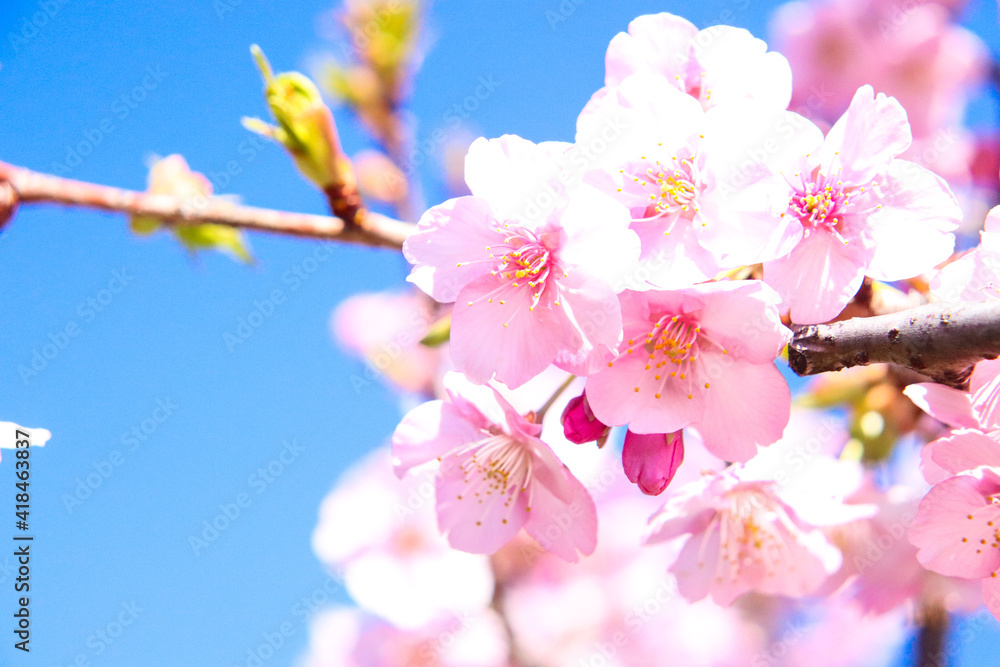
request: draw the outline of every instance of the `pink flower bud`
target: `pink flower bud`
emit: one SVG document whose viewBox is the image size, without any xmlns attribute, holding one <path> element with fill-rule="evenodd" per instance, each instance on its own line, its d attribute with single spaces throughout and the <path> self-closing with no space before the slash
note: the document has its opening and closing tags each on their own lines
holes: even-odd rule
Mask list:
<svg viewBox="0 0 1000 667">
<path fill-rule="evenodd" d="M 586 398 L 586 392 L 569 401 L 562 415 L 565 439 L 577 444 L 583 444 L 593 441 L 602 440 L 607 437 L 610 427 L 597 419 L 594 415 Z"/>
<path fill-rule="evenodd" d="M 625 436 L 623 450 L 623 465 L 627 478 L 638 485 L 642 492 L 648 495 L 658 495 L 666 489 L 683 460 L 684 454 L 683 434 L 680 430 L 667 434 L 638 434 L 628 430 Z"/>
</svg>

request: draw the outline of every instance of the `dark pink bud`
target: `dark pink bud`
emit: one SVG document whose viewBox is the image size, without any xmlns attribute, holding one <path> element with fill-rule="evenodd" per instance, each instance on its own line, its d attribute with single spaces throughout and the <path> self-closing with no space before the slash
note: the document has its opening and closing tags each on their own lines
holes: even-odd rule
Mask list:
<svg viewBox="0 0 1000 667">
<path fill-rule="evenodd" d="M 627 478 L 638 485 L 642 492 L 648 495 L 658 495 L 666 489 L 683 460 L 684 450 L 682 431 L 666 434 L 638 434 L 628 430 L 625 436 L 623 450 L 623 465 Z"/>
<path fill-rule="evenodd" d="M 562 420 L 565 437 L 570 441 L 577 444 L 581 444 L 604 439 L 611 428 L 597 419 L 594 415 L 587 400 L 585 392 L 579 396 L 569 401 L 562 415 Z"/>
</svg>

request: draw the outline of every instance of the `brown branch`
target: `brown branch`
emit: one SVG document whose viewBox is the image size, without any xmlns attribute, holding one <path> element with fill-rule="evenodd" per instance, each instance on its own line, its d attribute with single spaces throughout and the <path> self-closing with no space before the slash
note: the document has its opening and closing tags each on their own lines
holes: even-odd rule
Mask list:
<svg viewBox="0 0 1000 667">
<path fill-rule="evenodd" d="M 209 198 L 195 204 L 166 195 L 152 194 L 105 186 L 48 175 L 0 162 L 0 227 L 6 210 L 11 215 L 18 204 L 51 203 L 157 218 L 168 224 L 189 225 L 210 223 L 251 230 L 319 239 L 333 240 L 369 246 L 399 249 L 414 226 L 370 211 L 356 224 L 348 224 L 339 218 L 236 205 L 223 199 Z M 9 196 L 12 188 L 15 199 L 4 206 L 4 195 Z"/>
<path fill-rule="evenodd" d="M 1000 302 L 980 303 L 930 304 L 896 313 L 866 318 L 855 318 L 830 324 L 805 326 L 797 330 L 788 349 L 788 364 L 800 377 L 872 363 L 889 363 L 910 368 L 940 383 L 961 388 L 967 381 L 973 365 L 980 360 L 997 358 L 1000 354 Z"/>
<path fill-rule="evenodd" d="M 949 619 L 947 612 L 942 608 L 937 606 L 932 608 L 924 607 L 921 611 L 921 621 L 919 627 L 917 656 L 913 667 L 946 667 L 948 663 L 947 640 L 947 634 Z"/>
</svg>

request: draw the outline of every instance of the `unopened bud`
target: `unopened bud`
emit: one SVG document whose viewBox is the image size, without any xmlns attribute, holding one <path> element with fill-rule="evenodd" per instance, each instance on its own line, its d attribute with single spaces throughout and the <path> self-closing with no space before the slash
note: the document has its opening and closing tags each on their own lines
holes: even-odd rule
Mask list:
<svg viewBox="0 0 1000 667">
<path fill-rule="evenodd" d="M 566 439 L 577 444 L 582 444 L 598 440 L 602 445 L 611 428 L 599 420 L 598 420 L 592 411 L 584 393 L 569 401 L 561 416 Z"/>
<path fill-rule="evenodd" d="M 292 156 L 301 172 L 323 191 L 354 189 L 355 179 L 351 163 L 342 150 L 331 111 L 325 104 L 317 87 L 309 78 L 299 72 L 288 72 L 275 75 L 259 46 L 253 45 L 251 49 L 265 82 L 264 96 L 278 125 L 271 125 L 258 119 L 244 118 L 243 123 L 248 129 L 281 143 Z"/>
<path fill-rule="evenodd" d="M 625 437 L 622 457 L 624 470 L 628 479 L 637 484 L 642 492 L 648 495 L 658 495 L 664 491 L 672 480 L 683 460 L 684 454 L 683 431 L 678 431 L 667 434 L 638 434 L 628 430 Z"/>
</svg>

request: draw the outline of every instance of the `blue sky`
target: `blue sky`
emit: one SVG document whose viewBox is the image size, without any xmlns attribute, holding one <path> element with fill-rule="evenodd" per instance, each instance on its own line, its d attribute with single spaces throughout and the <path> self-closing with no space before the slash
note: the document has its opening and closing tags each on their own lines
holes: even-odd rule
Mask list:
<svg viewBox="0 0 1000 667">
<path fill-rule="evenodd" d="M 394 394 L 375 383 L 357 390 L 350 379 L 365 366 L 335 349 L 328 332 L 329 312 L 350 293 L 401 286 L 408 269 L 397 253 L 257 235 L 249 237 L 259 264 L 248 268 L 218 254 L 192 259 L 170 238 L 136 239 L 121 216 L 34 206 L 21 211 L 0 240 L 0 418 L 52 430 L 50 445 L 32 454 L 32 654 L 14 655 L 9 635 L 14 602 L 7 545 L 13 530 L 13 457 L 0 464 L 0 619 L 0 665 L 246 665 L 248 652 L 286 623 L 293 632 L 265 665 L 293 665 L 307 642 L 307 598 L 345 600 L 310 551 L 310 537 L 321 500 L 345 466 L 385 440 L 401 414 Z M 0 160 L 46 172 L 63 169 L 73 178 L 137 189 L 145 188 L 147 155 L 179 153 L 213 180 L 218 192 L 239 194 L 247 204 L 322 214 L 325 204 L 278 147 L 259 142 L 238 123 L 242 115 L 267 115 L 248 45 L 259 42 L 277 70 L 300 69 L 330 45 L 317 36 L 316 19 L 329 3 L 262 0 L 171 1 L 5 0 L 0 8 Z M 420 139 L 450 125 L 448 111 L 474 93 L 484 77 L 496 86 L 467 120 L 474 133 L 491 136 L 514 132 L 533 140 L 571 140 L 576 114 L 603 79 L 603 53 L 610 38 L 638 14 L 665 10 L 679 12 L 700 26 L 728 22 L 763 36 L 773 1 L 713 0 L 704 3 L 553 0 L 534 2 L 440 0 L 428 12 L 428 51 L 412 101 Z M 224 338 L 257 308 L 272 311 L 244 343 L 230 350 Z M 365 136 L 351 120 L 340 120 L 341 139 L 350 153 L 367 146 Z M 995 43 L 996 5 L 983 0 L 973 20 Z M 969 654 L 999 645 L 995 626 L 961 647 Z M 19 373 L 49 343 L 59 349 L 34 376 Z M 422 169 L 428 203 L 444 197 L 431 165 Z M 235 518 L 209 541 L 202 532 L 225 511 Z M 284 298 L 270 309 L 264 304 L 277 289 Z M 77 161 L 81 141 L 94 147 Z M 233 160 L 239 173 L 222 176 Z"/>
</svg>

